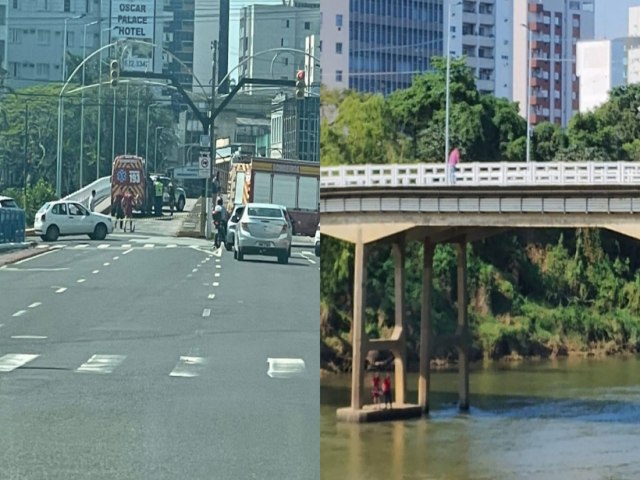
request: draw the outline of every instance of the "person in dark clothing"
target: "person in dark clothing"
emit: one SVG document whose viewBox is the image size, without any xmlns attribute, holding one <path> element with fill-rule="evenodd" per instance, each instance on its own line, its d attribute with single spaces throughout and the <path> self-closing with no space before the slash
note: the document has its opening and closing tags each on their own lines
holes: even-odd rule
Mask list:
<svg viewBox="0 0 640 480">
<path fill-rule="evenodd" d="M 175 187 L 173 183 L 173 181 L 172 180 L 169 184 L 168 189 L 169 199 L 170 215 L 173 216 L 173 214 L 175 203 Z"/>
</svg>

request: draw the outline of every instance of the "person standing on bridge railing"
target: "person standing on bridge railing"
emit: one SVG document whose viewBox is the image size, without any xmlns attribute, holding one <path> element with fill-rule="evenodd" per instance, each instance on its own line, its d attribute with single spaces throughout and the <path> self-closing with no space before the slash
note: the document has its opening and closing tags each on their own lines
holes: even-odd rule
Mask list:
<svg viewBox="0 0 640 480">
<path fill-rule="evenodd" d="M 449 184 L 454 185 L 456 181 L 455 174 L 457 164 L 460 162 L 460 151 L 456 145 L 451 152 L 446 166 L 447 174 L 447 179 Z"/>
<path fill-rule="evenodd" d="M 92 212 L 93 212 L 95 208 L 96 196 L 96 191 L 94 190 L 91 191 L 91 196 L 90 196 L 88 201 L 87 208 Z"/>
</svg>

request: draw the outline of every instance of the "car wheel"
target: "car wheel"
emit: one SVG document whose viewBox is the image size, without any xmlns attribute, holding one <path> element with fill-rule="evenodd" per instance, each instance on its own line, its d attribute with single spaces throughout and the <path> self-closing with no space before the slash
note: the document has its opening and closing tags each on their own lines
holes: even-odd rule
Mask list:
<svg viewBox="0 0 640 480">
<path fill-rule="evenodd" d="M 59 230 L 57 226 L 53 225 L 52 225 L 50 226 L 49 226 L 46 232 L 45 239 L 48 241 L 55 241 L 58 239 L 59 235 Z"/>
<path fill-rule="evenodd" d="M 94 233 L 90 233 L 92 234 L 88 234 L 88 236 L 91 240 L 95 240 L 96 239 Z"/>
<path fill-rule="evenodd" d="M 106 226 L 102 223 L 99 223 L 95 228 L 93 235 L 94 236 L 96 240 L 104 240 L 107 234 L 107 230 Z"/>
<path fill-rule="evenodd" d="M 228 251 L 232 251 L 233 247 L 233 244 L 229 243 L 225 243 L 225 249 Z"/>
<path fill-rule="evenodd" d="M 321 246 L 317 245 L 315 247 L 315 256 L 318 257 L 320 256 L 320 247 Z"/>
<path fill-rule="evenodd" d="M 239 247 L 236 251 L 236 257 L 238 261 L 243 261 L 244 259 L 244 254 L 240 248 Z"/>
<path fill-rule="evenodd" d="M 185 198 L 181 196 L 178 201 L 177 207 L 177 211 L 181 213 L 184 209 L 185 205 Z"/>
<path fill-rule="evenodd" d="M 41 235 L 40 237 L 42 241 L 46 241 L 47 239 L 45 235 Z"/>
</svg>

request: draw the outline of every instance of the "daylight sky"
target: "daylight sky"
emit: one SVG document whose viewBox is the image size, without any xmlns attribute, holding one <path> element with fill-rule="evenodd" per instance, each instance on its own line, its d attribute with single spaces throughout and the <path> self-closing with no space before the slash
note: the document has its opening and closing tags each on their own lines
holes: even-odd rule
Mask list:
<svg viewBox="0 0 640 480">
<path fill-rule="evenodd" d="M 595 28 L 596 39 L 609 38 L 616 38 L 625 35 L 628 29 L 628 8 L 631 6 L 640 6 L 640 0 L 595 0 L 596 10 L 596 23 Z"/>
</svg>

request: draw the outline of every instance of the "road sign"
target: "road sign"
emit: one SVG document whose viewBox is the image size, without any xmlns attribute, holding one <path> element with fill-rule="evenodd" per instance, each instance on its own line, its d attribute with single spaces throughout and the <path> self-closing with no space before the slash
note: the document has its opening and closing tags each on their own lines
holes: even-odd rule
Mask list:
<svg viewBox="0 0 640 480">
<path fill-rule="evenodd" d="M 200 175 L 200 170 L 199 166 L 186 166 L 188 167 L 175 168 L 173 171 L 173 177 L 177 179 L 198 179 L 202 178 Z"/>
<path fill-rule="evenodd" d="M 208 135 L 200 135 L 200 147 L 203 148 L 209 148 L 210 146 L 210 136 Z"/>
<path fill-rule="evenodd" d="M 199 178 L 209 178 L 210 174 L 210 159 L 208 155 L 206 156 L 202 155 L 204 156 L 200 156 L 199 161 Z"/>
</svg>

